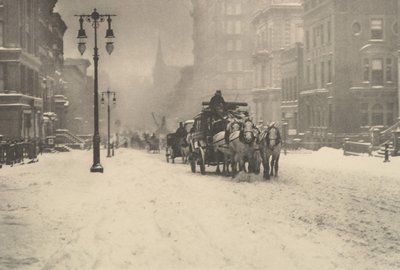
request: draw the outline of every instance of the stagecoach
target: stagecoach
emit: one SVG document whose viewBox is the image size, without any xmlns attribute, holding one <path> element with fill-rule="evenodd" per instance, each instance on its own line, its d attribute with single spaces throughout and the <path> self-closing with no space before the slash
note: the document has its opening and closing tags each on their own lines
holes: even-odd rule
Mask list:
<svg viewBox="0 0 400 270">
<path fill-rule="evenodd" d="M 215 153 L 214 150 L 213 139 L 213 135 L 215 135 L 215 123 L 213 127 L 212 114 L 211 110 L 209 106 L 209 102 L 203 102 L 202 104 L 203 106 L 202 111 L 194 118 L 194 122 L 192 131 L 190 134 L 191 152 L 189 158 L 192 172 L 195 173 L 197 165 L 199 166 L 201 174 L 205 174 L 206 170 L 206 166 L 216 166 L 222 163 L 223 157 L 217 157 L 216 155 L 221 153 Z M 239 102 L 227 102 L 225 105 L 225 109 L 229 112 L 233 113 L 248 112 L 243 107 L 247 106 L 247 103 Z"/>
</svg>

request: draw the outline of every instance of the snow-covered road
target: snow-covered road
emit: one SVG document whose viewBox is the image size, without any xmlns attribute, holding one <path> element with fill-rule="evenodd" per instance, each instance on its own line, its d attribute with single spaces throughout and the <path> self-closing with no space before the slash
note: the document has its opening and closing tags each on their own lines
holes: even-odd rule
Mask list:
<svg viewBox="0 0 400 270">
<path fill-rule="evenodd" d="M 259 177 L 252 176 L 249 182 L 242 182 L 210 174 L 206 176 L 191 173 L 189 167 L 181 164 L 167 164 L 162 156 L 133 150 L 120 149 L 114 158 L 101 160 L 105 170 L 105 174 L 90 174 L 91 152 L 77 152 L 43 155 L 39 163 L 0 169 L 0 269 L 297 269 L 400 269 L 400 159 L 384 164 L 380 159 L 364 157 L 343 157 L 340 151 L 324 149 L 317 153 L 297 152 L 282 157 L 280 178 L 266 182 Z"/>
</svg>

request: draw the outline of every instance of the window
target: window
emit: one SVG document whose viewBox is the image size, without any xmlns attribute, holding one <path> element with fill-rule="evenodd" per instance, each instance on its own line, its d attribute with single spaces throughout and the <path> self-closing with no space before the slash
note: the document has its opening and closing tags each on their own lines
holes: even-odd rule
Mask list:
<svg viewBox="0 0 400 270">
<path fill-rule="evenodd" d="M 242 3 L 237 3 L 235 7 L 236 7 L 236 15 L 240 15 L 242 13 L 241 4 Z"/>
<path fill-rule="evenodd" d="M 232 51 L 233 49 L 233 41 L 232 40 L 228 40 L 227 43 L 227 49 L 228 51 Z"/>
<path fill-rule="evenodd" d="M 332 81 L 332 61 L 330 60 L 328 60 L 328 83 L 331 83 Z"/>
<path fill-rule="evenodd" d="M 234 25 L 232 21 L 227 21 L 227 33 L 229 34 L 233 34 L 233 29 Z"/>
<path fill-rule="evenodd" d="M 394 103 L 387 103 L 387 109 L 386 124 L 389 125 L 389 126 L 394 124 Z"/>
<path fill-rule="evenodd" d="M 328 21 L 327 26 L 327 42 L 330 43 L 331 41 L 331 29 L 332 31 L 331 27 L 331 23 L 332 22 Z"/>
<path fill-rule="evenodd" d="M 236 21 L 235 28 L 235 32 L 236 34 L 240 34 L 242 30 L 241 29 L 241 21 Z"/>
<path fill-rule="evenodd" d="M 5 71 L 6 67 L 5 64 L 0 64 L 0 92 L 2 92 L 6 89 L 5 86 L 5 82 L 6 76 Z"/>
<path fill-rule="evenodd" d="M 363 81 L 365 82 L 369 82 L 370 80 L 370 70 L 369 59 L 364 59 L 363 64 Z"/>
<path fill-rule="evenodd" d="M 383 107 L 379 104 L 375 104 L 372 108 L 372 125 L 376 126 L 378 125 L 382 125 L 384 124 L 383 117 Z"/>
<path fill-rule="evenodd" d="M 233 71 L 233 62 L 230 58 L 227 62 L 227 71 Z"/>
<path fill-rule="evenodd" d="M 317 41 L 316 43 L 317 39 L 317 29 L 315 28 L 313 28 L 313 47 L 315 48 L 317 45 Z"/>
<path fill-rule="evenodd" d="M 227 78 L 226 83 L 227 90 L 228 89 L 232 89 L 233 87 L 233 85 L 232 78 Z"/>
<path fill-rule="evenodd" d="M 313 72 L 314 76 L 313 80 L 314 84 L 317 84 L 317 66 L 315 63 L 313 66 Z"/>
<path fill-rule="evenodd" d="M 237 80 L 237 88 L 239 89 L 243 89 L 243 78 L 242 77 L 238 77 Z"/>
<path fill-rule="evenodd" d="M 226 9 L 226 14 L 229 15 L 233 15 L 234 13 L 234 8 L 232 4 L 227 4 Z"/>
<path fill-rule="evenodd" d="M 331 127 L 333 123 L 333 108 L 332 104 L 329 104 L 328 109 L 329 110 L 328 113 L 329 113 L 328 118 L 328 123 L 329 127 Z"/>
<path fill-rule="evenodd" d="M 307 79 L 307 83 L 310 84 L 311 82 L 311 80 L 310 67 L 308 64 L 307 69 L 307 76 L 306 74 Z"/>
<path fill-rule="evenodd" d="M 310 47 L 310 40 L 309 31 L 307 30 L 305 34 L 306 44 L 305 43 L 306 47 L 306 51 L 309 51 Z"/>
<path fill-rule="evenodd" d="M 353 34 L 355 35 L 359 35 L 361 32 L 361 27 L 360 23 L 356 22 L 355 23 L 354 22 L 352 26 Z"/>
<path fill-rule="evenodd" d="M 372 70 L 371 77 L 372 85 L 375 86 L 382 86 L 383 84 L 383 60 L 381 59 L 373 59 L 372 62 Z"/>
<path fill-rule="evenodd" d="M 236 39 L 236 51 L 241 51 L 242 49 L 242 42 L 239 38 L 237 41 Z"/>
<path fill-rule="evenodd" d="M 0 21 L 0 47 L 3 47 L 4 45 L 4 25 L 3 21 Z"/>
<path fill-rule="evenodd" d="M 368 126 L 369 124 L 369 118 L 368 107 L 368 103 L 362 103 L 360 107 L 361 109 L 361 126 Z"/>
<path fill-rule="evenodd" d="M 398 24 L 397 20 L 394 24 L 393 22 L 392 28 L 392 32 L 396 35 L 398 35 L 399 30 L 398 28 Z"/>
<path fill-rule="evenodd" d="M 242 71 L 243 69 L 243 61 L 240 59 L 238 59 L 237 62 L 237 71 Z"/>
<path fill-rule="evenodd" d="M 321 84 L 322 88 L 324 88 L 325 82 L 325 63 L 323 62 L 321 62 Z"/>
<path fill-rule="evenodd" d="M 325 42 L 324 37 L 324 29 L 325 31 L 324 26 L 323 24 L 321 25 L 320 26 L 320 31 L 321 45 L 324 45 Z"/>
<path fill-rule="evenodd" d="M 372 19 L 371 22 L 371 39 L 376 39 L 380 40 L 383 39 L 383 20 L 381 19 Z"/>
<path fill-rule="evenodd" d="M 387 82 L 391 82 L 393 81 L 392 74 L 392 69 L 393 71 L 392 64 L 392 60 L 391 58 L 387 58 L 386 61 L 386 80 Z"/>
</svg>

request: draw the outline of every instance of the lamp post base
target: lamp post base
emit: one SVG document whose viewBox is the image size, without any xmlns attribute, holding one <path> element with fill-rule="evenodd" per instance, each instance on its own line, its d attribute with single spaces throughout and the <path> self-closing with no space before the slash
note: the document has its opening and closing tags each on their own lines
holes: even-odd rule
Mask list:
<svg viewBox="0 0 400 270">
<path fill-rule="evenodd" d="M 104 170 L 100 163 L 98 164 L 93 164 L 91 168 L 90 167 L 90 172 L 95 173 L 103 173 L 104 171 Z"/>
</svg>

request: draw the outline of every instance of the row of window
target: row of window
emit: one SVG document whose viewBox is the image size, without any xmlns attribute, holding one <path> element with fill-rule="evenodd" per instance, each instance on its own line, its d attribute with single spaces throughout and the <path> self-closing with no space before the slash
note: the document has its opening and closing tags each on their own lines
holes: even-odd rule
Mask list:
<svg viewBox="0 0 400 270">
<path fill-rule="evenodd" d="M 228 59 L 227 62 L 227 71 L 231 72 L 234 71 L 243 71 L 243 60 L 241 59 Z"/>
<path fill-rule="evenodd" d="M 22 94 L 26 94 L 31 96 L 40 97 L 39 88 L 39 80 L 38 73 L 31 69 L 23 65 L 20 65 L 20 89 L 19 89 Z M 4 92 L 6 90 L 10 90 L 11 86 L 8 81 L 9 73 L 10 72 L 6 64 L 0 64 L 0 92 Z M 17 88 L 12 90 L 18 90 Z"/>
<path fill-rule="evenodd" d="M 313 48 L 317 48 L 318 46 L 322 46 L 331 42 L 332 38 L 332 28 L 331 21 L 326 21 L 328 22 L 318 25 L 320 26 L 313 27 L 312 32 L 312 44 Z M 309 30 L 306 30 L 305 35 L 305 47 L 306 51 L 309 51 L 311 47 L 310 32 Z"/>
<path fill-rule="evenodd" d="M 227 51 L 241 51 L 242 49 L 242 40 L 238 39 L 236 40 L 228 40 L 227 43 Z"/>
<path fill-rule="evenodd" d="M 244 87 L 244 82 L 242 77 L 228 77 L 226 80 L 226 88 L 229 89 L 243 89 Z"/>
<path fill-rule="evenodd" d="M 332 62 L 333 61 L 329 60 L 325 62 L 323 60 L 320 64 L 319 68 L 316 62 L 312 65 L 308 64 L 306 68 L 306 79 L 308 84 L 312 84 L 312 83 L 316 84 L 318 88 L 324 88 L 326 83 L 328 83 L 332 82 Z M 320 73 L 318 77 L 318 67 Z M 313 74 L 313 76 L 310 75 Z M 312 72 L 311 70 L 312 67 Z"/>
<path fill-rule="evenodd" d="M 293 77 L 291 78 L 286 78 L 282 79 L 282 100 L 285 101 L 293 101 L 298 99 L 298 88 L 297 77 Z"/>
<path fill-rule="evenodd" d="M 325 1 L 323 0 L 305 0 L 304 3 L 304 10 L 307 11 L 310 9 L 314 8 L 315 7 L 319 4 Z"/>
<path fill-rule="evenodd" d="M 378 58 L 370 59 L 366 57 L 363 61 L 363 81 L 371 83 L 372 86 L 383 86 L 385 81 L 389 83 L 393 82 L 393 62 L 392 58 L 385 58 L 387 59 Z"/>
<path fill-rule="evenodd" d="M 384 105 L 379 104 L 375 104 L 371 106 L 371 105 L 367 103 L 363 103 L 362 105 L 361 103 L 361 126 L 367 126 L 388 125 L 392 125 L 394 122 L 394 103 L 387 103 L 386 106 L 386 111 L 383 106 Z"/>
<path fill-rule="evenodd" d="M 227 5 L 226 3 L 226 7 L 225 11 L 227 15 L 241 15 L 242 11 L 242 7 L 241 3 L 228 3 Z"/>
</svg>

